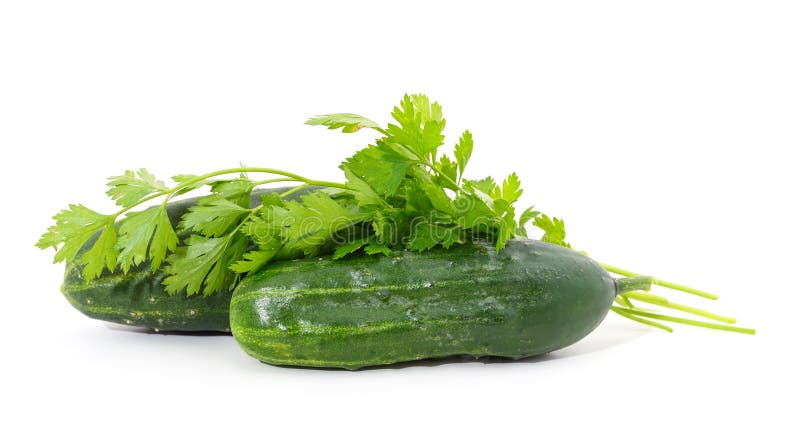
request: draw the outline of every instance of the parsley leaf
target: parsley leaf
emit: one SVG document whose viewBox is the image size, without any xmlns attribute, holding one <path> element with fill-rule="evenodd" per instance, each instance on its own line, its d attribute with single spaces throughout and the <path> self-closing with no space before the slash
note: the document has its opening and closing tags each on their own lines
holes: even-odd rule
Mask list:
<svg viewBox="0 0 800 432">
<path fill-rule="evenodd" d="M 341 128 L 343 133 L 352 133 L 364 128 L 370 128 L 378 131 L 383 132 L 379 125 L 373 121 L 356 114 L 346 113 L 333 113 L 335 114 L 318 115 L 307 120 L 305 124 L 312 125 L 320 125 L 327 126 L 328 129 L 335 130 Z"/>
<path fill-rule="evenodd" d="M 517 224 L 517 228 L 516 235 L 524 237 L 528 236 L 525 226 L 528 222 L 536 218 L 541 212 L 535 211 L 533 205 L 523 211 L 519 218 Z"/>
<path fill-rule="evenodd" d="M 178 248 L 177 252 L 169 257 L 166 271 L 168 275 L 163 282 L 168 292 L 172 294 L 185 290 L 188 296 L 198 293 L 202 290 L 206 296 L 223 289 L 231 289 L 237 278 L 236 274 L 229 270 L 230 266 L 240 260 L 247 246 L 247 238 L 237 230 L 226 236 L 211 238 L 194 235 L 187 240 L 186 245 Z"/>
<path fill-rule="evenodd" d="M 454 227 L 448 227 L 426 222 L 414 225 L 413 234 L 408 244 L 408 248 L 413 251 L 423 251 L 428 250 L 442 243 L 446 243 L 448 247 L 456 241 L 457 237 L 457 229 Z"/>
<path fill-rule="evenodd" d="M 243 254 L 242 259 L 231 265 L 229 269 L 237 273 L 252 273 L 262 268 L 267 263 L 273 259 L 281 249 L 282 244 L 280 240 L 276 238 L 272 238 L 269 242 L 263 242 L 259 245 L 261 249 L 249 251 Z"/>
<path fill-rule="evenodd" d="M 466 166 L 471 156 L 473 149 L 473 136 L 469 130 L 465 130 L 459 140 L 455 147 L 455 151 L 454 152 L 458 168 L 459 178 L 463 175 Z"/>
<path fill-rule="evenodd" d="M 460 196 L 455 200 L 454 204 L 456 211 L 456 223 L 464 229 L 472 230 L 477 232 L 488 233 L 495 224 L 495 214 L 488 206 L 485 201 L 473 195 L 464 194 Z"/>
<path fill-rule="evenodd" d="M 84 266 L 82 272 L 85 279 L 90 280 L 100 275 L 105 267 L 112 272 L 116 267 L 118 252 L 115 246 L 117 241 L 117 235 L 115 225 L 113 221 L 108 221 L 100 235 L 91 248 L 82 256 L 81 261 Z"/>
<path fill-rule="evenodd" d="M 541 240 L 547 242 L 571 248 L 571 245 L 565 241 L 566 233 L 563 219 L 551 218 L 548 215 L 540 214 L 534 218 L 534 225 L 544 231 L 544 233 Z"/>
<path fill-rule="evenodd" d="M 346 185 L 350 188 L 349 192 L 353 195 L 358 205 L 363 207 L 370 206 L 381 206 L 385 204 L 381 198 L 369 184 L 357 176 L 349 169 L 345 167 L 343 170 L 347 181 Z"/>
<path fill-rule="evenodd" d="M 488 196 L 494 195 L 497 189 L 497 185 L 492 177 L 488 177 L 478 180 L 465 180 L 464 184 L 470 188 L 479 191 Z"/>
<path fill-rule="evenodd" d="M 442 133 L 446 122 L 441 115 L 441 107 L 436 104 L 432 105 L 424 95 L 414 95 L 413 100 L 411 96 L 405 95 L 399 106 L 395 107 L 391 115 L 400 125 L 389 124 L 387 128 L 387 142 L 398 144 L 413 152 L 421 160 L 429 161 L 434 158 L 437 148 L 443 144 L 444 140 Z"/>
<path fill-rule="evenodd" d="M 355 252 L 363 247 L 369 242 L 369 238 L 359 238 L 344 244 L 337 246 L 333 252 L 332 259 L 337 260 Z"/>
<path fill-rule="evenodd" d="M 385 143 L 381 141 L 374 145 L 369 146 L 361 150 L 344 162 L 341 166 L 342 170 L 348 170 L 358 178 L 362 180 L 380 195 L 385 196 L 394 195 L 407 173 L 417 162 L 397 152 Z"/>
<path fill-rule="evenodd" d="M 53 226 L 49 227 L 47 232 L 41 236 L 36 246 L 42 249 L 52 247 L 57 249 L 54 259 L 55 263 L 73 259 L 84 243 L 90 239 L 98 230 L 113 224 L 114 216 L 97 213 L 80 204 L 71 204 L 67 210 L 63 210 L 52 218 L 57 222 Z M 89 257 L 97 257 L 93 253 Z M 100 256 L 101 262 L 104 257 Z"/>
<path fill-rule="evenodd" d="M 187 193 L 197 189 L 206 185 L 210 182 L 208 179 L 198 181 L 194 181 L 200 176 L 189 174 L 180 174 L 171 177 L 173 181 L 179 185 L 184 183 L 191 182 L 190 183 L 182 187 L 172 194 L 175 196 L 179 196 Z"/>
<path fill-rule="evenodd" d="M 188 209 L 187 213 L 185 213 L 179 226 L 183 229 L 188 229 L 201 234 L 207 237 L 218 237 L 226 234 L 241 222 L 242 218 L 251 213 L 250 210 L 224 198 L 220 198 L 212 196 L 200 201 L 201 203 Z"/>
<path fill-rule="evenodd" d="M 344 206 L 327 195 L 321 192 L 315 192 L 303 196 L 302 203 L 292 201 L 285 203 L 285 211 L 277 211 L 273 214 L 275 219 L 272 224 L 281 228 L 281 235 L 288 247 L 301 250 L 307 255 L 315 254 L 319 246 L 333 234 L 365 219 L 365 214 L 359 212 L 357 208 L 352 206 Z"/>
<path fill-rule="evenodd" d="M 151 266 L 153 270 L 158 269 L 165 257 L 168 251 L 175 251 L 178 242 L 178 238 L 171 224 L 167 214 L 165 204 L 137 212 L 130 212 L 126 218 L 121 221 L 119 228 L 120 235 L 117 242 L 117 247 L 119 251 L 118 262 L 124 273 L 128 272 L 132 265 L 139 265 L 148 258 L 151 260 Z"/>
<path fill-rule="evenodd" d="M 253 180 L 244 177 L 234 179 L 215 181 L 211 183 L 212 196 L 201 198 L 198 204 L 204 204 L 210 201 L 213 201 L 219 198 L 225 199 L 230 201 L 241 207 L 249 208 L 250 204 L 251 193 L 256 184 Z"/>
<path fill-rule="evenodd" d="M 509 206 L 506 210 L 504 215 L 499 219 L 500 223 L 497 229 L 496 248 L 498 252 L 504 248 L 507 241 L 514 237 L 516 230 L 516 222 L 513 207 Z"/>
<path fill-rule="evenodd" d="M 502 190 L 501 195 L 500 193 L 501 198 L 510 204 L 512 204 L 517 201 L 524 191 L 521 188 L 521 183 L 516 173 L 512 172 L 507 179 L 503 181 Z"/>
<path fill-rule="evenodd" d="M 368 244 L 364 248 L 364 252 L 369 255 L 382 254 L 389 257 L 392 253 L 392 251 L 387 245 L 380 242 L 374 237 L 371 237 Z"/>
<path fill-rule="evenodd" d="M 436 164 L 436 169 L 440 172 L 436 177 L 437 182 L 442 186 L 454 191 L 458 191 L 459 187 L 457 182 L 458 176 L 458 170 L 456 162 L 452 161 L 447 155 L 443 154 Z"/>
<path fill-rule="evenodd" d="M 126 208 L 132 206 L 148 195 L 158 192 L 164 192 L 168 190 L 165 184 L 161 181 L 157 180 L 153 174 L 143 168 L 136 172 L 128 170 L 121 176 L 114 176 L 109 178 L 107 195 L 111 197 L 116 202 L 118 206 Z"/>
</svg>

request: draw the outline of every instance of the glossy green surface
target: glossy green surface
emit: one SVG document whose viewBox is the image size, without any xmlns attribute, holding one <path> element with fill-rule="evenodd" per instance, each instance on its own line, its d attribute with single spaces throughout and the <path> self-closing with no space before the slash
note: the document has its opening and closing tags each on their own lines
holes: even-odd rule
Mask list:
<svg viewBox="0 0 800 432">
<path fill-rule="evenodd" d="M 458 245 L 448 250 L 437 249 L 423 253 L 399 253 L 391 257 L 361 256 L 335 261 L 325 258 L 304 259 L 273 265 L 243 280 L 235 290 L 231 304 L 231 329 L 237 341 L 246 352 L 262 361 L 273 364 L 356 369 L 367 366 L 460 354 L 520 358 L 546 353 L 575 343 L 593 330 L 604 319 L 616 294 L 614 279 L 594 261 L 569 249 L 533 240 L 514 239 L 499 253 L 488 243 Z"/>
<path fill-rule="evenodd" d="M 67 263 L 61 291 L 68 301 L 77 309 L 89 317 L 111 322 L 168 331 L 229 331 L 229 304 L 232 291 L 217 292 L 207 297 L 200 295 L 188 297 L 183 294 L 171 295 L 165 292 L 161 283 L 165 275 L 161 269 L 152 273 L 149 261 L 133 268 L 126 274 L 118 270 L 114 272 L 105 271 L 99 278 L 88 282 L 82 277 L 80 263 L 82 251 L 73 260 Z M 182 216 L 198 200 L 191 198 L 168 203 L 167 210 L 171 223 L 176 227 Z M 252 205 L 260 204 L 260 196 L 265 193 L 282 193 L 290 188 L 277 188 L 253 191 Z M 81 249 L 88 250 L 95 240 L 96 236 Z M 178 236 L 182 241 L 189 233 L 178 231 Z M 288 198 L 295 199 L 301 195 L 296 193 Z"/>
</svg>

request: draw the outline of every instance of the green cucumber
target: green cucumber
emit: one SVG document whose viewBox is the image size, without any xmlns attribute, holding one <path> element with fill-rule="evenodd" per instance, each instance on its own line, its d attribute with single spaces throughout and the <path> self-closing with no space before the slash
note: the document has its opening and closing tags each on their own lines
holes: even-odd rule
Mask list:
<svg viewBox="0 0 800 432">
<path fill-rule="evenodd" d="M 571 249 L 530 239 L 513 239 L 498 253 L 492 243 L 476 242 L 419 253 L 405 252 L 387 256 L 357 256 L 336 261 L 328 258 L 303 259 L 272 265 L 242 280 L 234 292 L 231 302 L 230 324 L 235 339 L 247 353 L 264 362 L 272 364 L 350 369 L 452 355 L 497 356 L 515 359 L 547 353 L 577 342 L 599 325 L 608 312 L 619 289 L 615 280 L 595 261 Z M 642 284 L 632 283 L 623 290 L 642 289 Z"/>
<path fill-rule="evenodd" d="M 162 284 L 165 275 L 163 266 L 154 273 L 149 261 L 132 268 L 124 275 L 119 268 L 113 272 L 106 271 L 98 278 L 87 282 L 81 272 L 81 259 L 83 252 L 91 248 L 98 235 L 87 242 L 73 260 L 67 263 L 61 291 L 68 301 L 78 310 L 89 317 L 110 322 L 167 331 L 229 331 L 229 303 L 233 291 L 225 290 L 206 296 L 168 295 Z M 197 197 L 170 202 L 167 206 L 167 212 L 173 226 L 177 227 L 182 216 L 197 202 Z M 290 188 L 256 189 L 251 196 L 251 205 L 260 205 L 262 194 L 287 192 Z M 189 236 L 190 232 L 178 231 L 178 237 L 182 241 Z M 297 199 L 302 193 L 289 195 L 286 199 Z M 311 187 L 306 190 L 319 189 Z"/>
</svg>

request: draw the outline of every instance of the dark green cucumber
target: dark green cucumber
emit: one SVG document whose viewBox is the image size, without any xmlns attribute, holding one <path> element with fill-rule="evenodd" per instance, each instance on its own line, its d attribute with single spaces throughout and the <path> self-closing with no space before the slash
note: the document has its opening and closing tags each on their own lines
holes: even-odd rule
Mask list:
<svg viewBox="0 0 800 432">
<path fill-rule="evenodd" d="M 336 261 L 325 258 L 295 260 L 268 267 L 240 282 L 232 297 L 230 322 L 233 335 L 244 350 L 261 361 L 272 364 L 357 369 L 362 367 L 461 354 L 476 356 L 498 356 L 516 359 L 546 353 L 575 343 L 596 328 L 607 314 L 617 291 L 615 280 L 595 261 L 570 249 L 530 239 L 514 239 L 498 254 L 490 243 L 472 243 L 420 253 L 398 253 L 391 257 L 361 256 Z"/>
<path fill-rule="evenodd" d="M 148 261 L 123 274 L 119 269 L 114 272 L 105 271 L 99 278 L 87 282 L 82 276 L 80 263 L 83 251 L 88 250 L 96 239 L 95 235 L 67 265 L 61 291 L 68 301 L 78 310 L 89 317 L 111 322 L 168 331 L 229 331 L 229 304 L 232 291 L 221 291 L 208 296 L 196 295 L 189 297 L 185 295 L 170 295 L 164 291 L 162 283 L 165 276 L 162 268 L 153 272 Z M 171 202 L 166 206 L 171 223 L 176 226 L 186 211 L 198 201 L 195 197 Z M 253 205 L 259 205 L 263 194 L 275 192 L 282 193 L 290 188 L 256 189 L 251 199 Z M 182 242 L 190 233 L 178 231 L 178 236 Z M 295 200 L 300 194 L 287 197 Z"/>
</svg>

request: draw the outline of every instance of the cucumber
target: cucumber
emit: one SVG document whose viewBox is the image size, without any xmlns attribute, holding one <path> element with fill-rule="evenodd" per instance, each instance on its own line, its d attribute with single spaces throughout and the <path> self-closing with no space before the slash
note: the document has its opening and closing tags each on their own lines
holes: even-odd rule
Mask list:
<svg viewBox="0 0 800 432">
<path fill-rule="evenodd" d="M 81 257 L 93 244 L 97 236 L 87 242 L 73 260 L 67 262 L 61 292 L 73 307 L 89 317 L 110 322 L 167 331 L 229 331 L 229 303 L 233 291 L 224 290 L 205 297 L 200 295 L 188 297 L 184 294 L 170 295 L 165 291 L 162 282 L 165 276 L 162 266 L 158 271 L 152 272 L 149 261 L 130 269 L 126 275 L 119 269 L 113 272 L 106 271 L 97 279 L 86 281 L 81 272 Z M 196 197 L 170 202 L 167 206 L 167 212 L 172 224 L 175 228 L 182 217 L 197 201 Z M 251 205 L 260 205 L 262 194 L 283 193 L 290 188 L 256 189 L 251 196 Z M 189 236 L 190 232 L 178 231 L 178 237 L 182 241 Z M 303 193 L 296 193 L 285 199 L 297 199 Z M 310 187 L 305 191 L 311 191 L 319 188 Z"/>
<path fill-rule="evenodd" d="M 478 242 L 453 246 L 450 250 L 436 249 L 422 253 L 400 252 L 388 257 L 358 256 L 337 261 L 326 258 L 303 259 L 272 265 L 240 281 L 231 301 L 230 324 L 237 343 L 253 357 L 269 364 L 352 369 L 420 359 L 458 355 L 507 357 L 515 359 L 547 353 L 575 343 L 596 328 L 606 316 L 619 289 L 615 280 L 595 261 L 568 248 L 529 239 L 514 239 L 498 254 L 493 244 Z"/>
</svg>

